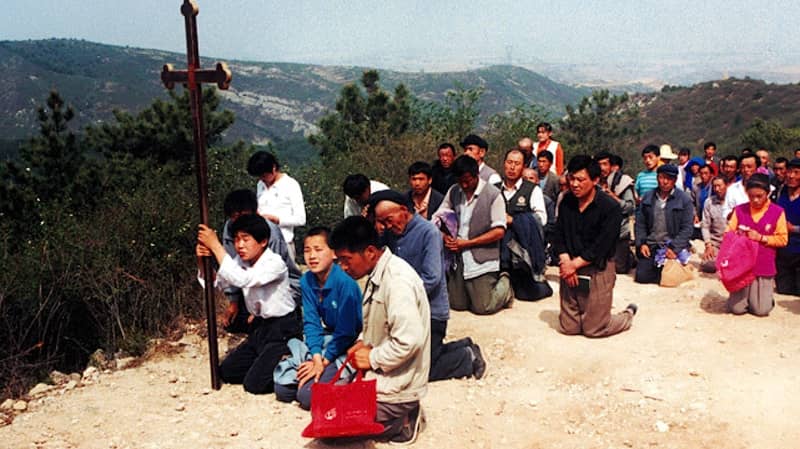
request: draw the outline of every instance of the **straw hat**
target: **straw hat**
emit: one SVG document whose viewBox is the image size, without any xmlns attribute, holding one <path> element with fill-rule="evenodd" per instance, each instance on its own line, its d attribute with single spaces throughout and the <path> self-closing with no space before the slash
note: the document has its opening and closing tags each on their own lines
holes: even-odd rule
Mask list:
<svg viewBox="0 0 800 449">
<path fill-rule="evenodd" d="M 664 144 L 660 146 L 659 151 L 659 159 L 673 160 L 678 158 L 678 155 L 674 154 L 671 147 L 669 144 Z"/>
</svg>

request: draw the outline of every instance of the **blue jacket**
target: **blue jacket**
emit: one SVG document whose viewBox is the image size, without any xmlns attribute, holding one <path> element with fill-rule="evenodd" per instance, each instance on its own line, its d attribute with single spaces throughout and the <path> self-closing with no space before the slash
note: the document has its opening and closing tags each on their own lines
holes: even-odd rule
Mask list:
<svg viewBox="0 0 800 449">
<path fill-rule="evenodd" d="M 445 274 L 442 261 L 443 253 L 443 244 L 441 233 L 433 223 L 424 219 L 418 214 L 414 213 L 412 220 L 408 223 L 402 236 L 393 238 L 387 243 L 392 253 L 403 259 L 415 270 L 422 280 L 429 301 L 431 319 L 446 322 L 449 318 L 449 301 Z"/>
<path fill-rule="evenodd" d="M 305 342 L 311 354 L 321 353 L 324 358 L 331 362 L 344 353 L 354 344 L 363 326 L 361 299 L 362 295 L 360 289 L 354 280 L 347 275 L 338 265 L 334 264 L 323 287 L 319 287 L 316 276 L 310 271 L 305 273 L 300 280 L 303 304 L 303 314 Z M 322 354 L 324 335 L 332 334 L 332 339 Z"/>
<path fill-rule="evenodd" d="M 669 247 L 676 253 L 689 247 L 689 241 L 693 232 L 694 207 L 691 198 L 676 187 L 666 201 L 665 214 L 667 232 L 671 241 Z M 635 230 L 636 248 L 640 248 L 646 241 L 653 227 L 654 217 L 654 209 L 656 205 L 656 197 L 659 188 L 648 192 L 643 197 L 636 214 Z"/>
</svg>

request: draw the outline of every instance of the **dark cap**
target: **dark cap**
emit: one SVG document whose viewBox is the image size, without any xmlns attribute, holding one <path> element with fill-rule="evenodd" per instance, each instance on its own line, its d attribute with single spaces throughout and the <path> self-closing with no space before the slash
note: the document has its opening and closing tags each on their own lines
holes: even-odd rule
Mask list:
<svg viewBox="0 0 800 449">
<path fill-rule="evenodd" d="M 677 179 L 678 175 L 678 167 L 674 165 L 670 164 L 665 164 L 660 166 L 659 166 L 657 170 L 657 174 L 664 174 L 673 178 Z"/>
<path fill-rule="evenodd" d="M 800 158 L 794 158 L 787 162 L 787 168 L 800 168 Z"/>
<path fill-rule="evenodd" d="M 368 201 L 370 210 L 374 210 L 377 204 L 382 201 L 390 201 L 402 206 L 406 206 L 410 211 L 415 211 L 407 195 L 401 193 L 393 190 L 383 190 L 371 194 Z"/>
<path fill-rule="evenodd" d="M 476 145 L 480 148 L 488 149 L 488 143 L 484 139 L 479 136 L 472 134 L 470 134 L 463 139 L 460 143 L 460 147 L 464 148 L 469 145 Z"/>
</svg>

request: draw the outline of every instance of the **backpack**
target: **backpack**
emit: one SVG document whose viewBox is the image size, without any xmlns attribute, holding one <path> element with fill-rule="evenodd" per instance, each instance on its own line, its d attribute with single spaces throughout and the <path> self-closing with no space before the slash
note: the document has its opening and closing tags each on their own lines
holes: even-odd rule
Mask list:
<svg viewBox="0 0 800 449">
<path fill-rule="evenodd" d="M 716 260 L 716 267 L 721 281 L 728 292 L 736 292 L 748 286 L 756 277 L 753 272 L 759 247 L 758 243 L 750 239 L 746 235 L 733 231 L 727 231 L 724 235 Z"/>
</svg>

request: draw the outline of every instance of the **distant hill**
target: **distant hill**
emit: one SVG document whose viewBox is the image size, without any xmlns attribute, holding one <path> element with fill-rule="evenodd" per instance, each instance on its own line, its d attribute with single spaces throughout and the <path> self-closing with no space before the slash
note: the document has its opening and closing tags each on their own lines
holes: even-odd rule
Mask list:
<svg viewBox="0 0 800 449">
<path fill-rule="evenodd" d="M 636 143 L 635 148 L 640 150 L 645 143 L 668 143 L 675 147 L 688 146 L 696 155 L 701 153 L 703 143 L 710 140 L 716 142 L 721 155 L 737 153 L 743 147 L 739 136 L 757 118 L 779 121 L 784 127 L 800 127 L 800 84 L 770 84 L 758 79 L 732 79 L 700 83 L 690 87 L 664 87 L 663 92 L 635 95 L 630 100 L 640 107 L 640 121 L 647 129 L 641 141 Z M 789 149 L 772 149 L 782 154 Z"/>
<path fill-rule="evenodd" d="M 137 111 L 149 104 L 154 98 L 167 96 L 158 76 L 164 63 L 185 67 L 185 55 L 163 51 L 105 45 L 81 40 L 49 39 L 22 41 L 0 41 L 0 82 L 3 87 L 0 97 L 0 135 L 4 139 L 23 139 L 37 132 L 36 108 L 43 103 L 49 91 L 54 88 L 76 109 L 78 122 L 82 125 L 109 120 L 113 109 Z M 227 60 L 234 76 L 231 89 L 223 94 L 223 106 L 235 112 L 237 120 L 226 136 L 231 139 L 241 138 L 259 144 L 297 139 L 315 130 L 315 124 L 321 116 L 332 109 L 340 89 L 346 83 L 359 79 L 364 68 L 321 66 L 300 64 L 250 62 Z M 468 88 L 481 86 L 486 89 L 480 105 L 483 120 L 494 113 L 510 110 L 517 104 L 534 102 L 541 105 L 554 119 L 564 114 L 564 105 L 574 103 L 589 93 L 589 89 L 559 84 L 526 69 L 507 66 L 497 66 L 471 71 L 447 73 L 408 73 L 380 71 L 382 85 L 390 89 L 402 81 L 417 96 L 424 99 L 441 99 L 457 82 Z M 210 66 L 215 60 L 203 59 L 203 66 Z"/>
</svg>

